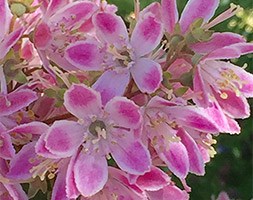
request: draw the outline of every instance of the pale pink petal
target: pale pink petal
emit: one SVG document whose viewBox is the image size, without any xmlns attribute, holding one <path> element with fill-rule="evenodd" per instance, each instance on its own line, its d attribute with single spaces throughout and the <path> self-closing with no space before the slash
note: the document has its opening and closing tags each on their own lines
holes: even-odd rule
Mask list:
<svg viewBox="0 0 253 200">
<path fill-rule="evenodd" d="M 111 147 L 111 153 L 114 159 L 120 168 L 125 171 L 131 174 L 140 175 L 141 175 L 150 170 L 151 161 L 150 159 L 150 155 L 148 151 L 141 142 L 137 141 L 130 140 L 122 141 L 117 140 L 117 142 L 112 144 L 111 143 L 110 149 Z"/>
<path fill-rule="evenodd" d="M 218 197 L 217 200 L 230 200 L 230 199 L 227 193 L 223 191 L 222 193 L 221 191 Z"/>
<path fill-rule="evenodd" d="M 196 43 L 191 45 L 190 48 L 197 53 L 202 54 L 208 53 L 217 49 L 228 46 L 233 44 L 238 43 L 246 42 L 246 40 L 241 35 L 233 33 L 227 32 L 223 32 L 225 33 L 214 33 L 209 41 Z"/>
<path fill-rule="evenodd" d="M 201 152 L 200 151 L 196 143 L 193 139 L 187 132 L 180 128 L 177 134 L 181 139 L 181 141 L 184 145 L 185 146 L 188 153 L 190 167 L 189 165 L 189 171 L 198 175 L 204 175 L 205 171 L 204 167 L 204 163 Z"/>
<path fill-rule="evenodd" d="M 0 33 L 0 42 L 1 42 L 3 38 L 4 40 L 5 35 L 9 32 L 10 24 L 12 15 L 10 10 L 9 8 L 8 1 L 6 0 L 0 0 L 0 11 L 1 15 L 0 22 L 1 26 Z M 2 49 L 1 50 L 2 52 Z"/>
<path fill-rule="evenodd" d="M 20 184 L 6 184 L 4 185 L 7 190 L 9 194 L 13 199 L 14 200 L 28 200 L 28 198 L 26 194 L 23 190 Z M 5 200 L 4 198 L 3 200 Z"/>
<path fill-rule="evenodd" d="M 75 181 L 77 188 L 81 194 L 82 196 L 87 197 L 91 196 L 95 194 L 101 190 L 104 186 L 108 178 L 108 170 L 106 158 L 101 156 L 98 154 L 89 155 L 84 152 L 80 152 L 74 165 L 74 175 Z"/>
<path fill-rule="evenodd" d="M 68 163 L 68 168 L 66 174 L 66 193 L 68 198 L 73 199 L 77 199 L 80 194 L 80 193 L 77 188 L 76 186 L 74 174 L 74 165 L 76 161 L 77 157 L 79 153 L 78 150 L 71 158 L 69 164 Z"/>
<path fill-rule="evenodd" d="M 37 97 L 36 93 L 30 90 L 26 89 L 21 89 L 23 90 L 16 91 L 9 93 L 6 97 L 4 96 L 0 96 L 0 116 L 4 116 L 9 115 L 27 106 L 31 103 L 37 99 Z"/>
<path fill-rule="evenodd" d="M 110 114 L 109 118 L 114 121 L 115 125 L 116 125 L 128 128 L 134 129 L 139 127 L 141 122 L 142 118 L 140 110 L 137 105 L 135 105 L 133 101 L 126 99 L 128 98 L 122 97 L 115 97 L 107 103 L 104 110 Z"/>
<path fill-rule="evenodd" d="M 156 167 L 151 167 L 151 168 L 150 172 L 145 173 L 145 174 L 138 177 L 136 181 L 136 183 L 141 189 L 149 191 L 156 191 L 162 188 L 170 183 L 170 177 L 165 173 L 163 171 Z"/>
<path fill-rule="evenodd" d="M 104 105 L 115 96 L 121 96 L 123 95 L 128 84 L 130 79 L 130 75 L 129 72 L 119 73 L 118 73 L 114 71 L 105 71 L 94 84 L 92 87 L 93 88 L 101 94 L 102 100 L 103 105 Z"/>
<path fill-rule="evenodd" d="M 190 127 L 200 131 L 214 133 L 218 133 L 219 131 L 219 129 L 213 119 L 210 119 L 208 115 L 207 116 L 207 112 L 204 108 L 200 108 L 195 106 L 174 106 L 176 107 L 165 108 L 166 110 L 166 112 L 170 113 L 171 117 L 172 117 L 179 123 L 184 126 Z"/>
<path fill-rule="evenodd" d="M 215 11 L 219 4 L 219 0 L 189 0 L 187 4 L 182 13 L 180 21 L 179 20 L 181 27 L 182 33 L 185 33 L 189 28 L 189 27 L 196 19 L 203 18 L 205 22 L 209 21 L 212 16 L 214 15 Z"/>
<path fill-rule="evenodd" d="M 157 150 L 159 155 L 162 160 L 166 163 L 168 167 L 177 177 L 181 178 L 185 178 L 187 175 L 189 171 L 189 160 L 188 153 L 184 145 L 180 142 L 173 142 L 168 146 L 168 150 L 165 150 L 161 152 L 160 153 L 158 148 Z"/>
<path fill-rule="evenodd" d="M 36 143 L 35 148 L 36 155 L 37 153 L 38 155 L 46 158 L 58 159 L 61 157 L 56 155 L 55 155 L 49 151 L 46 147 L 46 145 L 45 138 L 46 134 L 42 134 Z"/>
<path fill-rule="evenodd" d="M 193 81 L 193 89 L 196 94 L 197 94 L 195 98 L 193 98 L 193 99 L 197 105 L 201 105 L 203 107 L 207 107 L 209 105 L 209 101 L 210 101 L 208 97 L 206 85 L 204 83 L 203 76 L 202 78 L 201 71 L 201 67 L 197 66 L 197 67 L 194 74 Z"/>
<path fill-rule="evenodd" d="M 187 194 L 187 192 L 183 190 L 181 190 L 177 187 L 172 185 L 169 185 L 158 191 L 150 192 L 148 192 L 150 199 L 151 200 L 159 200 L 157 199 L 164 200 L 188 200 L 189 198 L 189 194 Z"/>
<path fill-rule="evenodd" d="M 53 123 L 53 124 L 49 129 L 44 140 L 45 140 L 46 144 L 46 148 L 52 153 L 59 156 L 63 157 L 63 158 L 71 156 L 74 154 L 82 143 L 84 139 L 84 128 L 76 122 L 72 121 L 62 120 L 61 121 L 57 121 Z"/>
<path fill-rule="evenodd" d="M 13 157 L 15 154 L 15 150 L 13 146 L 12 145 L 10 134 L 2 132 L 4 133 L 0 133 L 0 139 L 1 143 L 0 148 L 0 157 L 5 159 L 9 159 L 13 158 Z"/>
<path fill-rule="evenodd" d="M 35 122 L 25 123 L 27 124 L 22 124 L 8 131 L 9 133 L 26 134 L 41 135 L 47 131 L 49 127 L 47 124 L 40 122 L 33 121 Z"/>
<path fill-rule="evenodd" d="M 134 65 L 131 69 L 131 73 L 135 82 L 140 90 L 140 91 L 144 93 L 146 92 L 150 94 L 151 93 L 155 92 L 160 86 L 160 84 L 162 80 L 162 70 L 160 64 L 157 63 L 152 60 L 145 58 L 141 58 L 136 61 Z"/>
<path fill-rule="evenodd" d="M 173 79 L 177 79 L 181 77 L 184 74 L 190 72 L 191 69 L 193 68 L 191 64 L 184 59 L 183 58 L 179 58 L 177 59 L 169 66 L 168 71 L 171 75 L 172 75 Z"/>
<path fill-rule="evenodd" d="M 55 72 L 51 69 L 49 60 L 48 60 L 46 51 L 44 50 L 39 50 L 38 48 L 37 52 L 43 64 L 43 66 L 48 73 L 56 80 L 56 77 Z"/>
<path fill-rule="evenodd" d="M 34 43 L 36 47 L 42 50 L 44 50 L 49 46 L 51 42 L 53 37 L 51 31 L 50 32 L 50 28 L 45 22 L 41 22 L 35 29 L 34 36 Z"/>
<path fill-rule="evenodd" d="M 163 28 L 161 23 L 157 21 L 155 17 L 148 15 L 143 19 L 139 20 L 136 25 L 131 36 L 131 45 L 133 49 L 136 56 L 139 57 L 149 53 L 154 49 L 157 47 L 161 40 L 163 35 Z"/>
<path fill-rule="evenodd" d="M 233 133 L 239 134 L 241 131 L 241 129 L 237 121 L 228 117 L 227 118 L 227 119 L 229 127 L 229 133 L 231 134 L 235 134 Z"/>
<path fill-rule="evenodd" d="M 243 42 L 245 43 L 239 43 L 233 44 L 229 46 L 226 46 L 222 48 L 217 49 L 211 52 L 206 56 L 202 59 L 205 60 L 212 60 L 217 59 L 215 60 L 222 59 L 229 59 L 238 58 L 242 55 L 249 54 L 249 53 L 253 53 L 253 43 L 247 43 Z"/>
<path fill-rule="evenodd" d="M 162 15 L 163 21 L 165 28 L 167 32 L 172 33 L 174 31 L 175 25 L 176 24 L 178 20 L 178 16 L 177 5 L 176 0 L 163 0 L 161 1 Z"/>
<path fill-rule="evenodd" d="M 36 161 L 36 159 L 37 156 L 35 152 L 35 148 L 34 147 L 36 142 L 32 142 L 22 147 L 22 148 L 13 158 L 10 162 L 10 168 L 8 174 L 7 172 L 7 177 L 18 180 L 24 180 L 28 179 L 32 177 L 32 175 L 30 171 L 31 170 L 33 166 L 37 165 L 40 162 Z"/>
<path fill-rule="evenodd" d="M 98 44 L 92 41 L 78 41 L 76 42 L 71 44 L 66 48 L 65 53 L 65 57 L 68 62 L 73 65 L 77 68 L 83 70 L 89 70 L 93 71 L 102 69 L 103 55 L 99 49 Z"/>
<path fill-rule="evenodd" d="M 245 118 L 249 117 L 250 113 L 250 108 L 248 103 L 245 97 L 241 95 L 242 96 L 235 96 L 237 95 L 233 92 L 228 90 L 223 90 L 225 91 L 220 91 L 227 94 L 227 98 L 221 98 L 221 95 L 215 92 L 213 93 L 216 99 L 221 107 L 227 114 L 233 118 Z"/>
<path fill-rule="evenodd" d="M 100 113 L 101 111 L 102 104 L 101 99 L 101 97 L 99 93 L 83 84 L 74 84 L 65 92 L 64 97 L 64 104 L 67 110 L 78 118 L 83 119 L 89 118 L 90 115 L 96 115 Z"/>
<path fill-rule="evenodd" d="M 46 17 L 50 17 L 51 16 L 55 13 L 63 6 L 67 5 L 69 2 L 69 0 L 50 0 L 49 4 L 48 5 L 46 13 Z"/>
<path fill-rule="evenodd" d="M 66 173 L 68 165 L 68 164 L 67 160 L 63 160 L 59 165 L 57 176 L 53 187 L 51 200 L 70 200 L 66 195 Z"/>
<path fill-rule="evenodd" d="M 96 29 L 101 38 L 103 38 L 107 43 L 115 45 L 116 47 L 120 49 L 125 45 L 127 44 L 128 36 L 127 30 L 124 22 L 121 17 L 120 17 L 113 13 L 109 13 L 103 12 L 104 13 L 99 13 L 94 16 L 93 18 L 93 22 Z"/>
<path fill-rule="evenodd" d="M 98 11 L 98 8 L 95 3 L 86 1 L 76 1 L 78 2 L 73 2 L 61 8 L 56 12 L 52 14 L 54 14 L 50 19 L 50 23 L 55 24 L 53 23 L 63 24 L 66 28 L 70 29 L 74 27 L 78 27 L 92 16 L 97 9 Z"/>
<path fill-rule="evenodd" d="M 156 2 L 154 2 L 152 3 L 146 7 L 139 13 L 139 17 L 142 18 L 146 17 L 145 16 L 145 15 L 149 15 L 150 13 L 154 18 L 155 16 L 157 20 L 161 19 L 161 8 L 160 3 Z"/>
<path fill-rule="evenodd" d="M 15 44 L 20 38 L 22 35 L 24 31 L 24 28 L 20 28 L 10 33 L 9 35 L 5 36 L 2 42 L 0 42 L 0 50 L 1 48 L 0 55 L 0 59 L 4 58 L 4 57 L 8 52 Z"/>
</svg>

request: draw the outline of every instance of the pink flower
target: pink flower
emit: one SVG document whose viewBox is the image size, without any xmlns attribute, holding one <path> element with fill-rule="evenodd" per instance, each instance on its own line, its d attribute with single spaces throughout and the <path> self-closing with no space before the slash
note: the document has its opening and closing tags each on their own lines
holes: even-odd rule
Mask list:
<svg viewBox="0 0 253 200">
<path fill-rule="evenodd" d="M 86 197 L 93 195 L 102 189 L 108 178 L 108 173 L 106 157 L 110 153 L 120 168 L 125 171 L 132 174 L 142 174 L 150 170 L 150 157 L 149 153 L 140 140 L 137 131 L 141 125 L 142 119 L 141 114 L 137 106 L 131 101 L 123 97 L 116 97 L 110 100 L 103 108 L 100 94 L 92 89 L 84 85 L 78 85 L 74 84 L 64 95 L 64 104 L 68 111 L 77 117 L 80 120 L 77 122 L 64 120 L 55 122 L 46 133 L 41 136 L 36 146 L 37 153 L 45 157 L 58 159 L 72 157 L 68 165 L 66 181 L 67 195 L 70 199 L 77 197 L 79 193 Z"/>
<path fill-rule="evenodd" d="M 142 93 L 152 93 L 159 88 L 162 78 L 162 73 L 161 66 L 154 60 L 150 56 L 151 52 L 158 46 L 163 35 L 163 28 L 161 23 L 155 18 L 151 12 L 139 18 L 130 38 L 128 36 L 128 32 L 123 20 L 117 15 L 109 13 L 99 13 L 93 16 L 93 22 L 98 36 L 107 49 L 106 59 L 104 61 L 104 65 L 106 70 L 93 86 L 97 91 L 101 92 L 103 105 L 115 96 L 122 96 L 131 78 L 131 76 Z"/>
</svg>

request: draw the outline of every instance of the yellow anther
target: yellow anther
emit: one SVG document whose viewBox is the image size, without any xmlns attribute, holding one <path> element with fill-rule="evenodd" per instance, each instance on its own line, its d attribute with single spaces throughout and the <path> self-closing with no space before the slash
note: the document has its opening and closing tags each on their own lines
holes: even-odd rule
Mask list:
<svg viewBox="0 0 253 200">
<path fill-rule="evenodd" d="M 50 179 L 53 179 L 55 176 L 55 174 L 53 173 L 49 173 L 47 177 Z"/>
<path fill-rule="evenodd" d="M 220 97 L 223 99 L 227 99 L 228 97 L 227 93 L 223 92 L 220 94 Z"/>
</svg>

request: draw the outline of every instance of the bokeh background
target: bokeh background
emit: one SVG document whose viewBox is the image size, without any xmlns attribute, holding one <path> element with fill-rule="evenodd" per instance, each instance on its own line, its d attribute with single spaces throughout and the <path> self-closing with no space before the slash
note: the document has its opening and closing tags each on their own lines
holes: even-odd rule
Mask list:
<svg viewBox="0 0 253 200">
<path fill-rule="evenodd" d="M 248 200 L 253 199 L 253 147 L 253 117 L 244 120 L 239 120 L 242 130 L 240 135 L 221 134 L 217 139 L 217 143 L 215 146 L 217 153 L 216 155 L 206 167 L 206 173 L 204 177 L 200 177 L 193 175 L 188 176 L 187 181 L 192 188 L 191 196 L 190 200 L 207 200 L 212 198 L 210 197 L 217 197 L 219 192 L 223 190 L 227 192 L 231 199 L 242 200 Z M 243 35 L 249 42 L 253 42 L 253 0 L 221 0 L 220 5 L 215 14 L 216 16 L 229 8 L 231 3 L 242 6 L 243 10 L 233 17 L 218 25 L 213 28 L 217 31 L 222 32 L 230 31 Z M 129 13 L 133 11 L 133 0 L 108 0 L 108 2 L 116 4 L 119 9 L 117 13 L 126 18 Z M 246 63 L 249 66 L 245 69 L 253 74 L 253 54 L 251 54 L 231 61 L 237 65 L 242 66 Z M 183 9 L 187 1 L 188 0 L 179 0 L 177 1 L 180 14 Z M 140 0 L 141 9 L 155 0 Z M 252 114 L 253 112 L 253 99 L 249 100 L 251 107 Z"/>
</svg>

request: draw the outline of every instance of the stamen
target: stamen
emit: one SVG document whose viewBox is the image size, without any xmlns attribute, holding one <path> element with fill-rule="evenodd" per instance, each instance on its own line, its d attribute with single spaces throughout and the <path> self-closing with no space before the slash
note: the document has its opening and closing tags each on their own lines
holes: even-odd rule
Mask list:
<svg viewBox="0 0 253 200">
<path fill-rule="evenodd" d="M 232 3 L 231 4 L 229 9 L 222 13 L 210 22 L 204 25 L 203 28 L 205 29 L 209 29 L 222 22 L 232 17 L 238 13 L 239 12 L 243 10 L 243 8 L 238 5 L 236 5 Z"/>
<path fill-rule="evenodd" d="M 4 74 L 3 67 L 4 66 L 0 65 L 0 79 L 1 89 L 0 93 L 4 95 L 7 95 L 8 92 L 7 89 L 6 79 Z"/>
<path fill-rule="evenodd" d="M 223 92 L 220 94 L 220 97 L 223 99 L 227 99 L 228 97 L 227 93 Z"/>
</svg>

